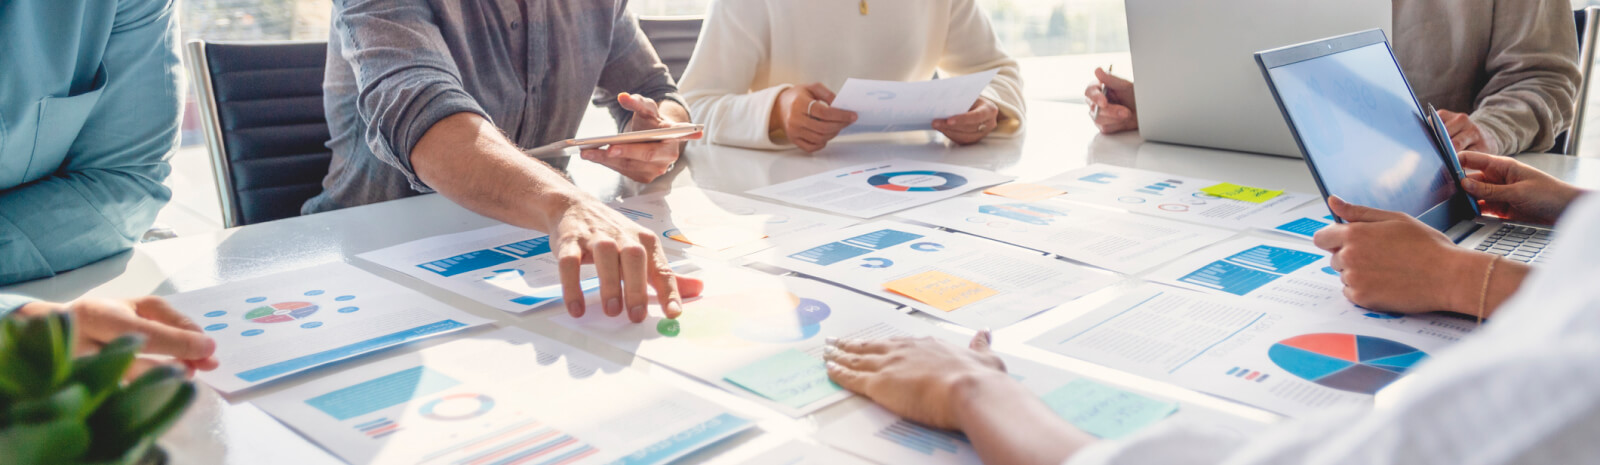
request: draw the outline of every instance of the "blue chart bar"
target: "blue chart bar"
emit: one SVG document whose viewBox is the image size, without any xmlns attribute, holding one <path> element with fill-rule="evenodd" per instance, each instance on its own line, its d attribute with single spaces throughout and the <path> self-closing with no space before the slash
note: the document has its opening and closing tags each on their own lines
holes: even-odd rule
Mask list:
<svg viewBox="0 0 1600 465">
<path fill-rule="evenodd" d="M 435 393 L 460 384 L 456 380 L 440 373 L 418 366 L 367 381 L 309 399 L 305 403 L 341 421 L 374 412 L 410 401 L 415 398 Z M 356 427 L 372 426 L 371 422 Z"/>
<path fill-rule="evenodd" d="M 790 255 L 789 258 L 812 263 L 823 266 L 831 265 L 840 261 L 871 253 L 873 251 L 837 242 L 823 245 Z"/>
<path fill-rule="evenodd" d="M 654 217 L 652 214 L 624 207 L 612 207 L 617 211 L 627 217 L 637 222 L 644 219 L 653 219 Z"/>
<path fill-rule="evenodd" d="M 1278 278 L 1278 275 L 1222 261 L 1216 261 L 1179 279 L 1179 281 L 1219 290 L 1228 293 L 1242 296 Z"/>
<path fill-rule="evenodd" d="M 1302 218 L 1279 226 L 1274 229 L 1291 233 L 1309 237 L 1314 235 L 1319 230 L 1325 228 L 1328 224 L 1308 218 Z"/>
<path fill-rule="evenodd" d="M 465 253 L 456 256 L 417 265 L 419 267 L 446 277 L 479 270 L 513 261 L 517 258 L 515 257 L 488 249 Z"/>
<path fill-rule="evenodd" d="M 876 250 L 880 250 L 917 239 L 921 238 L 924 236 L 890 229 L 886 229 L 843 240 L 842 243 L 864 248 Z"/>
<path fill-rule="evenodd" d="M 1295 250 L 1266 246 L 1262 245 L 1246 250 L 1227 258 L 1227 261 L 1234 263 L 1281 274 L 1285 274 L 1295 271 L 1322 258 L 1322 255 Z"/>
<path fill-rule="evenodd" d="M 904 447 L 928 455 L 934 455 L 935 451 L 942 451 L 953 454 L 958 452 L 959 448 L 968 441 L 964 436 L 957 433 L 935 430 L 904 420 L 900 420 L 878 432 L 876 436 L 896 443 Z"/>
<path fill-rule="evenodd" d="M 551 251 L 549 235 L 535 238 L 498 247 L 495 249 L 518 257 L 525 258 L 546 254 Z"/>
<path fill-rule="evenodd" d="M 375 351 L 432 335 L 450 331 L 467 325 L 452 319 L 440 321 L 354 343 L 341 347 L 237 373 L 235 376 L 245 381 L 253 382 L 291 373 L 330 363 L 357 355 Z"/>
</svg>

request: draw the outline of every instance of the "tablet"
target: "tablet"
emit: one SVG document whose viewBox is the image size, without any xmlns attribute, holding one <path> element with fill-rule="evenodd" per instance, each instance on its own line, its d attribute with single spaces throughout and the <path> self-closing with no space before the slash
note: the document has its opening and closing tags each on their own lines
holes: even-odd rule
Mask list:
<svg viewBox="0 0 1600 465">
<path fill-rule="evenodd" d="M 617 144 L 656 142 L 678 139 L 687 139 L 696 138 L 703 134 L 704 128 L 703 123 L 683 126 L 637 131 L 599 137 L 567 139 L 533 149 L 524 152 L 534 156 L 547 156 L 556 154 L 570 148 L 588 149 Z"/>
</svg>

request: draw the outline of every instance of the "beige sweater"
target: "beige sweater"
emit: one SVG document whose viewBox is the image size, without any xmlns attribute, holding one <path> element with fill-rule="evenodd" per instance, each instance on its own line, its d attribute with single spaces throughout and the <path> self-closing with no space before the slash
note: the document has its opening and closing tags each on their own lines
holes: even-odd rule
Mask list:
<svg viewBox="0 0 1600 465">
<path fill-rule="evenodd" d="M 1466 113 L 1490 137 L 1498 141 L 1501 154 L 1551 150 L 1555 136 L 1570 127 L 1579 74 L 1576 31 L 1569 0 L 1394 0 L 1393 13 L 1396 54 L 1423 106 L 1431 103 L 1440 109 Z"/>
<path fill-rule="evenodd" d="M 981 95 L 1001 108 L 1003 123 L 992 136 L 1004 136 L 1017 132 L 1024 109 L 1018 63 L 1002 51 L 987 17 L 974 0 L 867 0 L 868 14 L 860 14 L 860 0 L 718 0 L 713 3 L 693 57 L 679 87 L 696 121 L 707 125 L 708 139 L 714 143 L 760 149 L 790 148 L 788 143 L 775 143 L 769 138 L 768 121 L 777 95 L 792 85 L 820 82 L 836 92 L 848 78 L 901 81 L 928 81 L 937 70 L 942 76 L 958 76 L 999 68 L 999 74 Z"/>
</svg>

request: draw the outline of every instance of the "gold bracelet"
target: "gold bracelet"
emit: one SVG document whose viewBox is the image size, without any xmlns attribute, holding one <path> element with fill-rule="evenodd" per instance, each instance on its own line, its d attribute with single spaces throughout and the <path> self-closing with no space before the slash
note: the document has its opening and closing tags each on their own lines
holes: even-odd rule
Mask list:
<svg viewBox="0 0 1600 465">
<path fill-rule="evenodd" d="M 1486 270 L 1483 281 L 1480 294 L 1480 304 L 1476 314 L 1478 324 L 1482 325 L 1487 304 L 1487 295 L 1493 272 L 1497 264 L 1503 257 L 1499 255 L 1494 255 Z"/>
</svg>

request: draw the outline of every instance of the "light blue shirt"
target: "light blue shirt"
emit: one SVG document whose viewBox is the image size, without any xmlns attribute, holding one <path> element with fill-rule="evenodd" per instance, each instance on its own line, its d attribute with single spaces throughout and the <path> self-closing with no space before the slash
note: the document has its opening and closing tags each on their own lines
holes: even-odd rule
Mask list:
<svg viewBox="0 0 1600 465">
<path fill-rule="evenodd" d="M 180 117 L 180 65 L 174 0 L 4 0 L 0 2 L 0 44 L 7 44 L 0 56 L 0 285 L 46 277 L 82 266 L 128 249 L 153 222 L 158 210 L 170 199 L 170 191 L 161 184 L 171 170 L 166 160 L 176 147 Z"/>
</svg>

